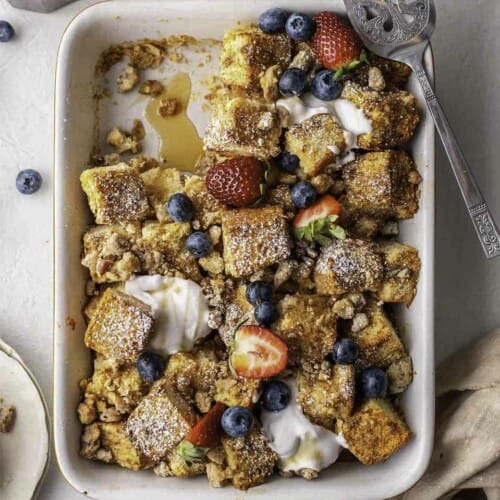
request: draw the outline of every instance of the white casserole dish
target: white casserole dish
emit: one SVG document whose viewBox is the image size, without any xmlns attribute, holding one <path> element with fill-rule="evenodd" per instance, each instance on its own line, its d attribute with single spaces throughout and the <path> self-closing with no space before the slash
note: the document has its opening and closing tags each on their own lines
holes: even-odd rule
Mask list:
<svg viewBox="0 0 500 500">
<path fill-rule="evenodd" d="M 76 415 L 79 394 L 78 381 L 90 374 L 90 355 L 83 342 L 85 324 L 81 312 L 86 300 L 84 290 L 87 274 L 80 264 L 81 236 L 91 219 L 79 181 L 79 174 L 86 164 L 93 146 L 95 109 L 92 97 L 95 64 L 99 54 L 111 44 L 142 38 L 155 38 L 176 34 L 187 34 L 197 37 L 221 38 L 225 29 L 235 26 L 237 21 L 254 21 L 263 10 L 280 3 L 275 0 L 256 0 L 241 2 L 226 0 L 196 1 L 123 0 L 103 2 L 86 9 L 74 19 L 65 32 L 58 55 L 55 116 L 54 257 L 54 428 L 56 453 L 62 473 L 75 489 L 93 498 L 106 499 L 136 499 L 142 496 L 151 500 L 169 497 L 179 499 L 208 498 L 271 498 L 303 499 L 307 498 L 378 499 L 391 497 L 404 491 L 417 481 L 426 469 L 432 449 L 434 418 L 433 278 L 434 274 L 434 127 L 426 114 L 410 147 L 423 178 L 420 211 L 414 219 L 401 224 L 401 240 L 418 248 L 422 261 L 422 271 L 416 299 L 409 310 L 400 308 L 398 324 L 414 362 L 415 378 L 401 400 L 407 420 L 415 435 L 411 443 L 384 463 L 370 467 L 350 462 L 336 464 L 313 482 L 275 477 L 267 483 L 244 493 L 231 488 L 211 489 L 204 477 L 190 479 L 158 478 L 150 471 L 138 473 L 80 458 L 78 453 L 81 427 Z M 308 11 L 329 10 L 344 11 L 341 0 L 290 0 L 282 3 L 290 10 Z M 425 102 L 413 80 L 409 89 L 417 96 L 423 111 Z M 425 60 L 432 78 L 432 55 L 429 51 Z"/>
</svg>

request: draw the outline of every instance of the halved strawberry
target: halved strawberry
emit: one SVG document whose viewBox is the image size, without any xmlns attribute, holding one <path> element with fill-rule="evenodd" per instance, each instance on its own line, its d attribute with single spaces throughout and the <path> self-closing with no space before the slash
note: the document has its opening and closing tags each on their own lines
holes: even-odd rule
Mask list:
<svg viewBox="0 0 500 500">
<path fill-rule="evenodd" d="M 252 379 L 259 379 L 274 376 L 284 370 L 287 364 L 288 356 L 288 349 L 285 343 L 277 336 L 269 330 L 255 325 L 244 325 L 237 329 L 234 337 L 233 346 L 230 358 L 230 364 L 233 370 L 240 376 Z"/>
<path fill-rule="evenodd" d="M 360 59 L 363 48 L 363 44 L 350 24 L 337 15 L 331 12 L 320 12 L 313 18 L 316 23 L 316 31 L 312 41 L 313 48 L 317 56 L 325 68 L 335 71 L 347 66 Z"/>
<path fill-rule="evenodd" d="M 325 195 L 308 207 L 303 209 L 300 209 L 296 215 L 293 222 L 293 227 L 296 228 L 304 227 L 313 221 L 331 215 L 340 215 L 341 209 L 341 205 L 332 195 Z"/>
<path fill-rule="evenodd" d="M 236 207 L 242 207 L 249 206 L 257 202 L 263 194 L 265 186 L 265 175 L 266 171 L 262 164 L 258 159 L 251 157 L 235 157 L 227 160 L 213 166 L 207 171 L 205 180 L 208 191 L 218 200 L 223 203 Z"/>
<path fill-rule="evenodd" d="M 185 440 L 198 447 L 209 448 L 213 448 L 219 444 L 222 431 L 221 422 L 221 418 L 226 408 L 224 404 L 217 402 L 201 419 L 191 430 L 185 439 Z"/>
</svg>

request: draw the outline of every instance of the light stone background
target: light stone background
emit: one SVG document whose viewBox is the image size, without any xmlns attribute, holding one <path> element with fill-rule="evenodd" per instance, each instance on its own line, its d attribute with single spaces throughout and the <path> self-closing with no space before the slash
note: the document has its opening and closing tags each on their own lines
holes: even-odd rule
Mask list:
<svg viewBox="0 0 500 500">
<path fill-rule="evenodd" d="M 19 352 L 40 382 L 50 406 L 52 402 L 52 200 L 54 74 L 57 48 L 65 26 L 80 9 L 95 2 L 91 0 L 81 0 L 49 15 L 16 11 L 4 0 L 0 0 L 0 19 L 10 20 L 17 32 L 16 40 L 0 47 L 0 336 Z M 496 0 L 436 0 L 438 8 L 438 25 L 433 42 L 436 60 L 438 93 L 495 216 L 500 222 L 500 168 L 499 157 L 500 135 L 500 38 L 500 2 Z M 443 152 L 439 149 L 437 160 L 436 295 L 436 355 L 439 360 L 473 339 L 500 325 L 500 259 L 488 262 L 484 258 Z M 83 498 L 66 483 L 54 461 L 41 493 L 41 499 L 69 500 Z M 32 196 L 22 196 L 15 190 L 15 175 L 23 168 L 36 168 L 43 174 L 43 190 Z"/>
</svg>

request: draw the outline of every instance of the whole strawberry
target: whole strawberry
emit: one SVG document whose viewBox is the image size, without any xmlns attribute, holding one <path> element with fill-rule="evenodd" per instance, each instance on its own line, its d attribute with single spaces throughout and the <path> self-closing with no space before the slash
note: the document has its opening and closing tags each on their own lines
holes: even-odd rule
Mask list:
<svg viewBox="0 0 500 500">
<path fill-rule="evenodd" d="M 360 58 L 363 47 L 362 43 L 351 25 L 336 14 L 329 12 L 322 12 L 313 17 L 317 27 L 312 42 L 313 49 L 324 67 L 331 70 L 338 70 L 346 66 Z"/>
<path fill-rule="evenodd" d="M 236 207 L 242 207 L 249 206 L 257 202 L 263 194 L 265 183 L 265 170 L 261 162 L 255 158 L 249 157 L 237 157 L 226 160 L 212 167 L 207 171 L 205 180 L 208 191 L 220 202 Z"/>
</svg>

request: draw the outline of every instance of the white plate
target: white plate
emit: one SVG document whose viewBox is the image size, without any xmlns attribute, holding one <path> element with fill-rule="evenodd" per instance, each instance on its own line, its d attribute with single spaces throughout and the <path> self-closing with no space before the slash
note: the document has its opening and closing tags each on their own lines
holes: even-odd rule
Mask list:
<svg viewBox="0 0 500 500">
<path fill-rule="evenodd" d="M 0 397 L 4 398 L 3 404 L 16 406 L 16 420 L 10 433 L 0 434 L 0 499 L 5 500 L 28 500 L 35 497 L 48 467 L 49 453 L 49 432 L 50 426 L 47 408 L 41 390 L 33 376 L 17 353 L 0 339 Z"/>
<path fill-rule="evenodd" d="M 224 31 L 239 22 L 255 21 L 260 12 L 280 2 L 269 0 L 235 2 L 230 0 L 130 1 L 106 1 L 86 9 L 69 25 L 61 44 L 57 67 L 55 168 L 55 298 L 54 360 L 55 366 L 54 423 L 56 452 L 62 473 L 77 490 L 99 499 L 134 499 L 144 496 L 151 500 L 169 497 L 180 499 L 249 497 L 299 499 L 310 498 L 363 499 L 391 497 L 405 490 L 418 480 L 427 466 L 431 454 L 434 419 L 433 271 L 434 261 L 434 127 L 426 114 L 410 147 L 423 178 L 420 211 L 414 219 L 401 224 L 401 240 L 418 248 L 422 259 L 422 270 L 417 297 L 409 310 L 400 307 L 398 320 L 407 346 L 413 359 L 416 373 L 413 383 L 401 400 L 408 422 L 415 435 L 411 443 L 384 463 L 369 467 L 356 463 L 338 463 L 311 483 L 301 479 L 274 478 L 269 482 L 242 494 L 229 487 L 217 490 L 209 488 L 206 478 L 184 479 L 155 477 L 150 471 L 138 473 L 81 459 L 78 454 L 81 429 L 75 410 L 79 400 L 78 381 L 90 373 L 90 356 L 82 341 L 85 327 L 81 311 L 85 302 L 84 287 L 87 276 L 80 264 L 81 236 L 91 220 L 86 200 L 79 183 L 79 174 L 86 164 L 93 145 L 95 124 L 92 91 L 95 63 L 99 54 L 110 45 L 128 40 L 163 37 L 173 34 L 188 34 L 198 38 L 221 38 Z M 119 105 L 103 102 L 105 120 L 102 129 L 118 123 L 130 127 L 130 119 L 137 116 L 141 103 L 128 103 L 132 107 L 124 114 L 126 97 L 119 96 Z M 287 0 L 286 5 L 290 10 L 309 11 L 329 10 L 344 11 L 341 0 Z M 193 103 L 188 112 L 199 127 L 206 120 L 200 104 Z M 409 86 L 424 110 L 424 99 L 413 79 Z M 432 77 L 432 56 L 429 50 L 426 59 L 427 67 Z M 199 70 L 195 63 L 184 68 L 196 76 Z M 148 142 L 148 148 L 155 148 L 155 140 Z"/>
</svg>

